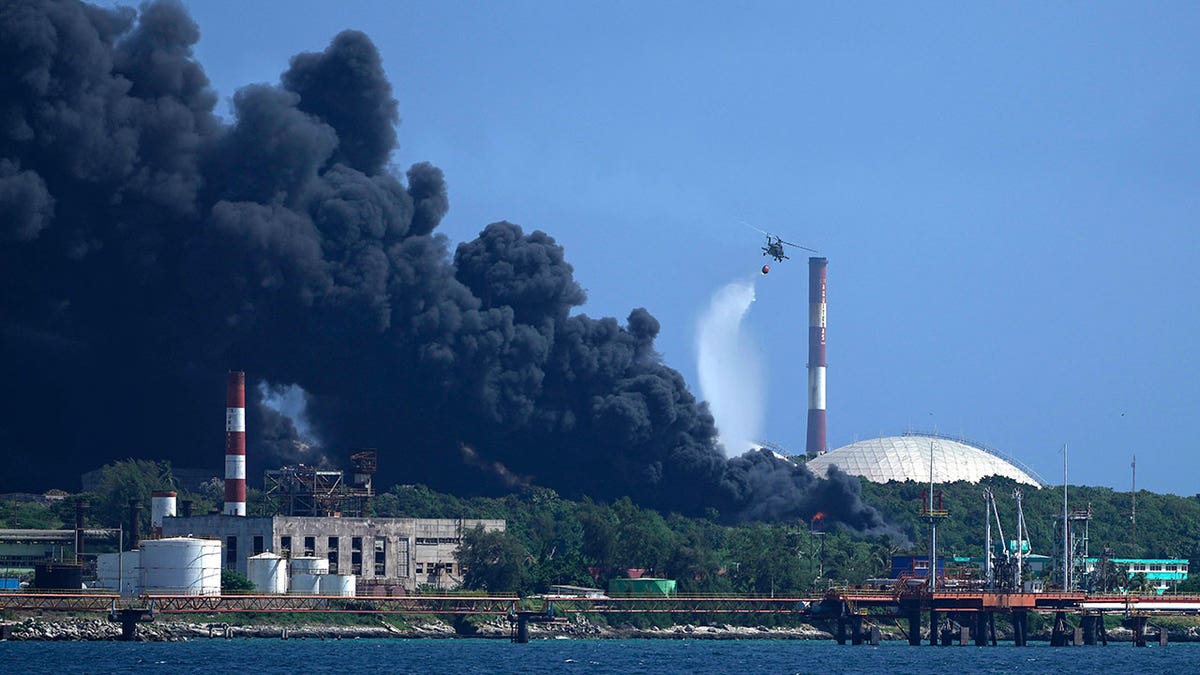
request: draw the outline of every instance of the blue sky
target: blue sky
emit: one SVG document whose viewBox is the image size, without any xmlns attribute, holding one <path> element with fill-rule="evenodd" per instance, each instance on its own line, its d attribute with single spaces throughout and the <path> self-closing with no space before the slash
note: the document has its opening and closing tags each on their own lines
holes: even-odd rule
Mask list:
<svg viewBox="0 0 1200 675">
<path fill-rule="evenodd" d="M 452 207 L 439 231 L 460 242 L 501 218 L 554 235 L 589 295 L 584 313 L 621 317 L 643 305 L 663 323 L 658 348 L 696 389 L 695 322 L 715 290 L 761 266 L 760 237 L 737 223 L 743 220 L 820 250 L 829 259 L 828 416 L 830 447 L 913 428 L 966 436 L 1000 449 L 1060 484 L 1062 445 L 1070 448 L 1070 483 L 1129 488 L 1131 455 L 1138 454 L 1138 487 L 1193 496 L 1200 491 L 1200 362 L 1197 356 L 1200 232 L 1200 6 L 1192 3 L 458 2 L 207 2 L 186 2 L 202 31 L 196 54 L 224 102 L 243 84 L 275 81 L 297 51 L 320 51 L 343 28 L 363 29 L 378 45 L 401 108 L 399 168 L 426 159 L 446 171 Z M 804 446 L 806 408 L 807 264 L 801 254 L 760 278 L 746 327 L 769 365 L 765 437 L 799 453 Z"/>
</svg>

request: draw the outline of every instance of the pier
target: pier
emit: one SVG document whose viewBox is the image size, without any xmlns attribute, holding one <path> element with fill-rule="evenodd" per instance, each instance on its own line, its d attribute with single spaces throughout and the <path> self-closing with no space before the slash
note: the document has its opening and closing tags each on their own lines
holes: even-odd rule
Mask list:
<svg viewBox="0 0 1200 675">
<path fill-rule="evenodd" d="M 1105 616 L 1120 616 L 1124 627 L 1133 632 L 1133 645 L 1166 644 L 1166 631 L 1152 624 L 1155 616 L 1200 615 L 1200 596 L 1087 594 L 1082 592 L 996 592 L 980 590 L 930 590 L 925 586 L 898 591 L 834 588 L 823 594 L 782 597 L 748 596 L 605 597 L 536 596 L 532 597 L 456 595 L 361 596 L 281 595 L 146 595 L 121 606 L 121 599 L 110 593 L 0 593 L 0 611 L 105 612 L 131 629 L 134 623 L 160 615 L 242 613 L 300 613 L 432 615 L 492 615 L 509 617 L 514 626 L 514 639 L 527 638 L 527 623 L 566 618 L 576 614 L 619 615 L 669 615 L 693 620 L 711 616 L 786 615 L 832 626 L 837 643 L 850 645 L 879 644 L 881 625 L 899 625 L 910 644 L 996 646 L 995 616 L 1006 615 L 1012 627 L 1012 645 L 1027 645 L 1030 614 L 1053 616 L 1050 643 L 1055 646 L 1106 645 Z"/>
</svg>

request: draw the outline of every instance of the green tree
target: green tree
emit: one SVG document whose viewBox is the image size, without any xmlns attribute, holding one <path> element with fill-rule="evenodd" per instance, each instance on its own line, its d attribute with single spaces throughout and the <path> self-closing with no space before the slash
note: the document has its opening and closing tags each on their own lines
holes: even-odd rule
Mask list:
<svg viewBox="0 0 1200 675">
<path fill-rule="evenodd" d="M 151 497 L 153 490 L 174 490 L 174 481 L 169 463 L 137 459 L 126 459 L 103 466 L 94 497 L 90 500 L 92 517 L 102 525 L 112 527 L 127 525 L 127 517 L 130 500 L 139 500 L 142 505 L 140 524 L 142 533 L 149 532 Z"/>
<path fill-rule="evenodd" d="M 614 516 L 608 508 L 587 504 L 579 516 L 582 528 L 581 554 L 589 566 L 607 568 L 616 565 L 617 539 L 617 524 Z"/>
<path fill-rule="evenodd" d="M 4 528 L 25 529 L 57 529 L 63 526 L 64 521 L 54 509 L 37 502 L 31 502 L 0 500 L 0 527 Z"/>
<path fill-rule="evenodd" d="M 527 563 L 530 558 L 528 551 L 514 536 L 505 531 L 486 531 L 480 526 L 464 532 L 461 543 L 455 554 L 458 565 L 464 570 L 463 583 L 464 588 L 500 592 L 524 593 L 528 591 Z"/>
<path fill-rule="evenodd" d="M 223 569 L 221 573 L 221 587 L 222 593 L 237 592 L 246 592 L 255 590 L 254 584 L 245 576 L 235 570 Z"/>
</svg>

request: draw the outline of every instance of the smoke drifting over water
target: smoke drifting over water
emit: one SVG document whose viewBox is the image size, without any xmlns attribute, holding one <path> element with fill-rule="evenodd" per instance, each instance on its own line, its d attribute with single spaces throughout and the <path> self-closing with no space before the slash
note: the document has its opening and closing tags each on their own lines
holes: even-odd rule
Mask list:
<svg viewBox="0 0 1200 675">
<path fill-rule="evenodd" d="M 699 379 L 702 394 L 710 406 L 716 422 L 721 442 L 727 455 L 737 455 L 755 446 L 755 441 L 760 435 L 763 417 L 764 389 L 761 362 L 756 348 L 741 323 L 755 300 L 755 285 L 753 280 L 738 280 L 730 283 L 718 290 L 698 322 L 696 340 Z"/>
<path fill-rule="evenodd" d="M 249 480 L 279 462 L 314 456 L 343 457 L 356 446 L 379 449 L 379 485 L 415 481 L 462 494 L 500 493 L 528 483 L 552 487 L 567 497 L 632 498 L 645 505 L 694 515 L 714 507 L 726 518 L 807 518 L 818 510 L 856 530 L 883 531 L 879 514 L 861 502 L 856 479 L 817 480 L 806 470 L 758 451 L 727 460 L 718 448 L 712 415 L 653 349 L 660 323 L 641 307 L 621 321 L 574 312 L 587 299 L 559 245 L 546 233 L 498 221 L 455 248 L 436 229 L 451 204 L 442 170 L 422 162 L 401 173 L 388 165 L 397 144 L 398 107 L 374 44 L 359 31 L 340 32 L 323 51 L 294 56 L 278 83 L 246 86 L 233 95 L 234 122 L 225 124 L 212 113 L 217 98 L 191 52 L 200 30 L 177 2 L 149 2 L 139 11 L 30 0 L 0 10 L 0 305 L 0 423 L 0 491 L 73 486 L 78 473 L 127 456 L 169 459 L 178 466 L 220 468 L 223 457 L 223 395 L 226 370 L 245 370 L 251 383 L 286 383 L 304 391 L 304 417 L 324 449 L 308 448 L 273 387 L 247 386 Z"/>
</svg>

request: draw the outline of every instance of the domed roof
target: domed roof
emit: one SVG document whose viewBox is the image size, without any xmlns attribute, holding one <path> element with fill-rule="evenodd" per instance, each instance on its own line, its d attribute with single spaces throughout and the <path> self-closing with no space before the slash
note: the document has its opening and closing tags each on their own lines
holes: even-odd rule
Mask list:
<svg viewBox="0 0 1200 675">
<path fill-rule="evenodd" d="M 854 442 L 809 460 L 806 465 L 815 475 L 826 476 L 830 465 L 836 465 L 847 474 L 863 477 L 873 482 L 904 481 L 928 482 L 930 478 L 930 454 L 932 445 L 933 459 L 933 482 L 938 483 L 961 481 L 976 482 L 985 477 L 995 475 L 1005 476 L 1018 482 L 1040 487 L 1043 483 L 1032 471 L 988 448 L 959 439 L 923 434 L 906 434 Z"/>
</svg>

